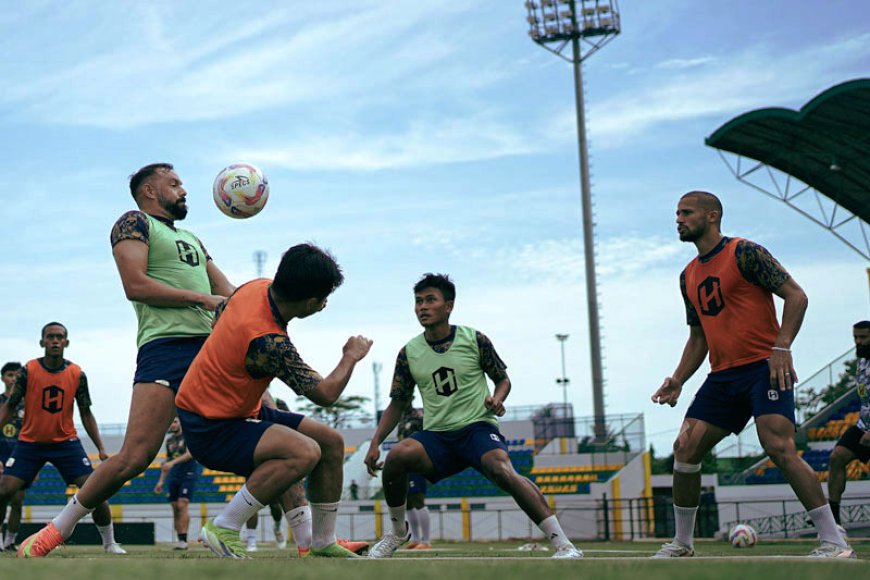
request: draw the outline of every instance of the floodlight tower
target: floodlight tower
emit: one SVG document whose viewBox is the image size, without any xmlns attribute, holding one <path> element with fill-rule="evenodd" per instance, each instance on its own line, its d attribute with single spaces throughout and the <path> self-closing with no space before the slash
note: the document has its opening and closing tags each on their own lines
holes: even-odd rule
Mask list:
<svg viewBox="0 0 870 580">
<path fill-rule="evenodd" d="M 257 276 L 258 278 L 262 277 L 263 273 L 263 267 L 265 264 L 267 257 L 266 251 L 258 250 L 253 253 L 253 258 L 256 268 Z"/>
<path fill-rule="evenodd" d="M 607 437 L 603 393 L 603 378 L 594 243 L 594 228 L 585 122 L 585 111 L 582 66 L 583 61 L 613 39 L 620 31 L 620 15 L 616 0 L 526 0 L 525 5 L 528 11 L 529 35 L 533 41 L 573 65 L 578 136 L 587 298 L 588 306 L 593 395 L 594 429 L 596 441 L 603 442 Z M 570 56 L 565 54 L 568 44 L 572 47 Z"/>
<path fill-rule="evenodd" d="M 561 350 L 561 377 L 556 379 L 556 383 L 563 389 L 563 402 L 566 415 L 567 414 L 568 404 L 568 398 L 567 393 L 570 380 L 566 375 L 565 358 L 565 342 L 569 336 L 568 334 L 555 334 L 556 339 L 559 341 Z"/>
</svg>

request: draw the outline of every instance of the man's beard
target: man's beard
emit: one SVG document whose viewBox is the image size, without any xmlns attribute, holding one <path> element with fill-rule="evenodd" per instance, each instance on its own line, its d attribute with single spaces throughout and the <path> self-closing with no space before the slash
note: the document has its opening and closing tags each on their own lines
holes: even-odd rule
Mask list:
<svg viewBox="0 0 870 580">
<path fill-rule="evenodd" d="M 866 359 L 870 359 L 870 345 L 856 345 L 856 353 L 857 357 Z"/>
<path fill-rule="evenodd" d="M 165 199 L 161 199 L 160 202 L 161 207 L 167 211 L 172 216 L 173 220 L 182 220 L 186 217 L 188 210 L 184 205 L 184 200 L 180 198 L 175 203 L 170 203 L 166 202 Z"/>
<path fill-rule="evenodd" d="M 694 230 L 688 229 L 682 233 L 679 234 L 679 237 L 682 242 L 694 242 L 704 235 L 704 230 L 699 228 Z"/>
</svg>

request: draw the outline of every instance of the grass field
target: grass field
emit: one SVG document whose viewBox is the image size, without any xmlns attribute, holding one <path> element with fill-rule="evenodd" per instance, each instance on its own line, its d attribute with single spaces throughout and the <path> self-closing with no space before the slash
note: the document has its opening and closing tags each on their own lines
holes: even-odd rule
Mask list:
<svg viewBox="0 0 870 580">
<path fill-rule="evenodd" d="M 817 544 L 811 541 L 763 541 L 751 549 L 737 550 L 722 542 L 698 542 L 698 558 L 678 560 L 648 560 L 660 544 L 648 542 L 579 544 L 587 557 L 578 561 L 552 561 L 549 551 L 518 551 L 521 542 L 503 543 L 436 543 L 432 552 L 398 552 L 393 559 L 384 561 L 354 560 L 296 559 L 294 550 L 280 551 L 265 545 L 247 561 L 218 560 L 206 549 L 196 545 L 186 552 L 177 552 L 166 546 L 127 546 L 128 556 L 106 556 L 99 547 L 73 546 L 62 548 L 43 560 L 18 560 L 11 553 L 0 553 L 0 578 L 20 580 L 30 578 L 69 580 L 110 578 L 120 580 L 157 579 L 168 580 L 288 578 L 330 580 L 336 578 L 352 580 L 455 580 L 466 578 L 477 580 L 499 580 L 588 578 L 598 580 L 625 578 L 644 580 L 674 580 L 678 578 L 729 580 L 822 579 L 858 580 L 870 577 L 870 541 L 856 541 L 852 543 L 859 556 L 858 561 L 815 561 L 804 558 Z"/>
</svg>

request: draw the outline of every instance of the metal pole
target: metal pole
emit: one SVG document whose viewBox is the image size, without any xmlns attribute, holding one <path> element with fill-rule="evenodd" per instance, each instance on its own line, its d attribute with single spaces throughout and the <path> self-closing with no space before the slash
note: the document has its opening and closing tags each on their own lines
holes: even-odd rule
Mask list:
<svg viewBox="0 0 870 580">
<path fill-rule="evenodd" d="M 784 538 L 788 538 L 788 517 L 786 501 L 784 499 L 782 502 L 783 526 Z"/>
<path fill-rule="evenodd" d="M 594 429 L 596 440 L 601 443 L 606 440 L 607 433 L 605 421 L 603 393 L 603 379 L 598 300 L 594 248 L 594 225 L 591 204 L 591 192 L 585 122 L 585 110 L 582 74 L 582 58 L 579 38 L 575 37 L 572 41 L 574 77 L 581 184 L 581 195 L 585 260 L 586 286 L 589 326 L 593 397 Z M 576 16 L 576 7 L 572 4 L 572 11 Z"/>
<path fill-rule="evenodd" d="M 255 251 L 253 256 L 256 268 L 257 276 L 258 278 L 262 277 L 263 273 L 263 267 L 267 258 L 266 252 L 261 250 Z"/>
<path fill-rule="evenodd" d="M 555 336 L 560 343 L 561 355 L 561 378 L 556 381 L 561 385 L 563 392 L 564 417 L 568 417 L 568 399 L 567 395 L 569 380 L 566 376 L 565 355 L 565 342 L 569 336 L 568 334 L 556 334 Z"/>
<path fill-rule="evenodd" d="M 374 420 L 375 424 L 379 423 L 380 400 L 379 402 L 380 393 L 379 376 L 382 369 L 382 364 L 378 362 L 373 362 L 372 366 L 374 377 L 374 407 L 375 411 Z"/>
</svg>

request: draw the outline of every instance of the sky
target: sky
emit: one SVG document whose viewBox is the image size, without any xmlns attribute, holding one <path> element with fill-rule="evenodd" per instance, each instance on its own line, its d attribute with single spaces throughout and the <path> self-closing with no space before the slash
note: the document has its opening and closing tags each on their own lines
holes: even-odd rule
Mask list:
<svg viewBox="0 0 870 580">
<path fill-rule="evenodd" d="M 412 286 L 424 272 L 447 272 L 458 285 L 452 322 L 476 327 L 491 338 L 513 381 L 508 407 L 570 401 L 577 416 L 592 415 L 592 398 L 572 66 L 529 40 L 523 0 L 435 1 L 206 2 L 9 2 L 0 25 L 0 132 L 0 152 L 5 160 L 4 214 L 0 234 L 0 359 L 23 361 L 42 355 L 38 342 L 41 325 L 56 319 L 69 326 L 71 344 L 65 355 L 82 366 L 90 379 L 94 413 L 100 423 L 126 422 L 136 353 L 134 312 L 123 293 L 109 244 L 109 232 L 118 216 L 134 207 L 127 176 L 146 163 L 169 160 L 186 184 L 190 214 L 182 224 L 201 238 L 215 262 L 236 285 L 257 276 L 253 253 L 267 252 L 264 275 L 272 276 L 284 249 L 308 240 L 333 251 L 347 277 L 321 314 L 289 324 L 290 335 L 304 358 L 323 374 L 333 370 L 347 336 L 362 334 L 375 340 L 369 356 L 359 364 L 345 393 L 374 396 L 374 363 L 381 364 L 379 407 L 386 407 L 394 360 L 401 346 L 421 330 L 414 317 Z M 793 348 L 799 378 L 808 376 L 851 347 L 851 324 L 868 314 L 867 260 L 790 208 L 738 182 L 704 138 L 742 112 L 769 106 L 798 108 L 824 89 L 870 71 L 870 7 L 856 0 L 706 0 L 620 1 L 622 34 L 585 62 L 584 73 L 594 206 L 607 414 L 644 414 L 648 444 L 666 453 L 707 364 L 688 382 L 677 408 L 658 408 L 648 398 L 676 365 L 688 334 L 678 284 L 679 272 L 697 253 L 675 235 L 674 210 L 682 192 L 709 189 L 724 201 L 724 234 L 745 236 L 769 248 L 810 296 L 809 312 Z M 257 164 L 269 178 L 272 193 L 264 212 L 249 220 L 233 220 L 218 212 L 211 199 L 211 181 L 221 168 L 238 160 Z M 562 366 L 556 333 L 565 334 L 566 393 L 555 383 Z M 274 393 L 294 401 L 282 385 Z"/>
</svg>

